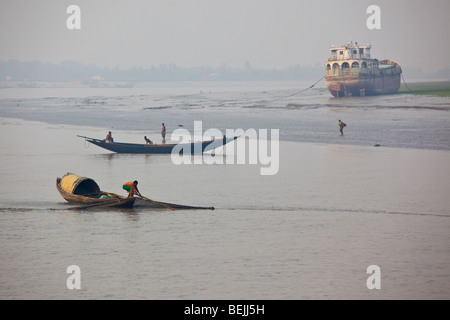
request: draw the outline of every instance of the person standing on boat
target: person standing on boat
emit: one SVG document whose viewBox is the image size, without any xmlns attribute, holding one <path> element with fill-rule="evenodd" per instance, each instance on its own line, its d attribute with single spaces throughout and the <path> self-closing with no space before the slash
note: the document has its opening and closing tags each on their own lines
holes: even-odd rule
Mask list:
<svg viewBox="0 0 450 320">
<path fill-rule="evenodd" d="M 343 130 L 346 125 L 345 123 L 340 120 L 339 121 L 339 126 L 341 134 L 342 137 L 343 134 Z"/>
<path fill-rule="evenodd" d="M 125 190 L 129 193 L 128 197 L 133 197 L 135 193 L 136 194 L 140 197 L 142 198 L 143 197 L 140 193 L 137 186 L 138 185 L 138 181 L 134 180 L 136 181 L 131 181 L 124 183 L 123 188 Z"/>
<path fill-rule="evenodd" d="M 161 132 L 163 143 L 165 143 L 166 128 L 164 123 L 162 123 L 162 128 Z"/>
</svg>

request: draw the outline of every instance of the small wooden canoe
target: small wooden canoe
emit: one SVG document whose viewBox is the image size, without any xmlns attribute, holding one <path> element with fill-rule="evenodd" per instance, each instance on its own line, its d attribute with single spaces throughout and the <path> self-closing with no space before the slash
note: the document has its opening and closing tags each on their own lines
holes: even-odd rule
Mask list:
<svg viewBox="0 0 450 320">
<path fill-rule="evenodd" d="M 63 198 L 69 203 L 86 205 L 99 206 L 105 205 L 106 206 L 131 208 L 134 204 L 135 200 L 134 196 L 129 198 L 106 192 L 100 190 L 100 188 L 94 180 L 86 177 L 82 177 L 71 173 L 68 173 L 61 178 L 56 178 L 56 185 L 57 189 Z"/>
<path fill-rule="evenodd" d="M 239 137 L 228 138 L 224 136 L 222 139 L 210 140 L 206 141 L 181 144 L 139 144 L 133 143 L 111 142 L 107 142 L 103 140 L 78 135 L 78 137 L 84 138 L 88 142 L 110 151 L 118 153 L 137 154 L 171 154 L 174 150 L 182 155 L 184 151 L 195 154 L 211 151 L 237 139 Z"/>
<path fill-rule="evenodd" d="M 135 207 L 157 209 L 188 210 L 199 210 L 203 209 L 210 210 L 214 210 L 214 207 L 210 207 L 192 206 L 170 203 L 154 201 L 149 199 L 144 199 L 132 197 L 130 198 L 117 195 L 117 194 L 101 191 L 99 186 L 93 179 L 76 175 L 72 173 L 68 173 L 61 178 L 56 178 L 56 185 L 57 189 L 63 198 L 69 203 L 83 205 L 81 208 L 106 207 L 117 207 L 130 208 Z"/>
</svg>

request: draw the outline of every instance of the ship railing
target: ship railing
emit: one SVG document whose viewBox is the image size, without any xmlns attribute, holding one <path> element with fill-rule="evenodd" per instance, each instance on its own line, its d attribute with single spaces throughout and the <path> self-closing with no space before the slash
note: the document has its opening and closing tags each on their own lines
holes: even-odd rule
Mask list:
<svg viewBox="0 0 450 320">
<path fill-rule="evenodd" d="M 365 68 L 343 68 L 338 69 L 332 69 L 326 70 L 326 75 L 351 75 L 368 74 L 372 74 L 373 70 L 372 70 Z"/>
</svg>

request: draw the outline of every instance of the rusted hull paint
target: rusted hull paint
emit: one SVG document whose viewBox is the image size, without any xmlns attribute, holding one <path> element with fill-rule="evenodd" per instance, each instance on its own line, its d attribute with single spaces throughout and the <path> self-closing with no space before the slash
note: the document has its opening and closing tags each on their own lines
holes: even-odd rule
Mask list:
<svg viewBox="0 0 450 320">
<path fill-rule="evenodd" d="M 400 86 L 400 74 L 377 76 L 360 75 L 354 76 L 343 75 L 333 76 L 326 76 L 327 86 L 328 90 L 334 97 L 376 95 L 398 92 Z"/>
</svg>

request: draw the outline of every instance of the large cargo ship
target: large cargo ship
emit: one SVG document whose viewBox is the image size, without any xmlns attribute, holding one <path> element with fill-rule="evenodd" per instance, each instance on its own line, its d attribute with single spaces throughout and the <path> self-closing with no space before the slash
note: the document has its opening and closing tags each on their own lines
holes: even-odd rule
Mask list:
<svg viewBox="0 0 450 320">
<path fill-rule="evenodd" d="M 397 62 L 388 59 L 380 60 L 371 58 L 370 53 L 371 45 L 358 45 L 358 43 L 351 42 L 340 47 L 336 47 L 332 46 L 330 49 L 331 53 L 326 65 L 326 79 L 329 92 L 335 97 L 356 96 L 377 95 L 397 92 L 400 87 L 400 79 L 402 71 L 400 66 Z"/>
</svg>

